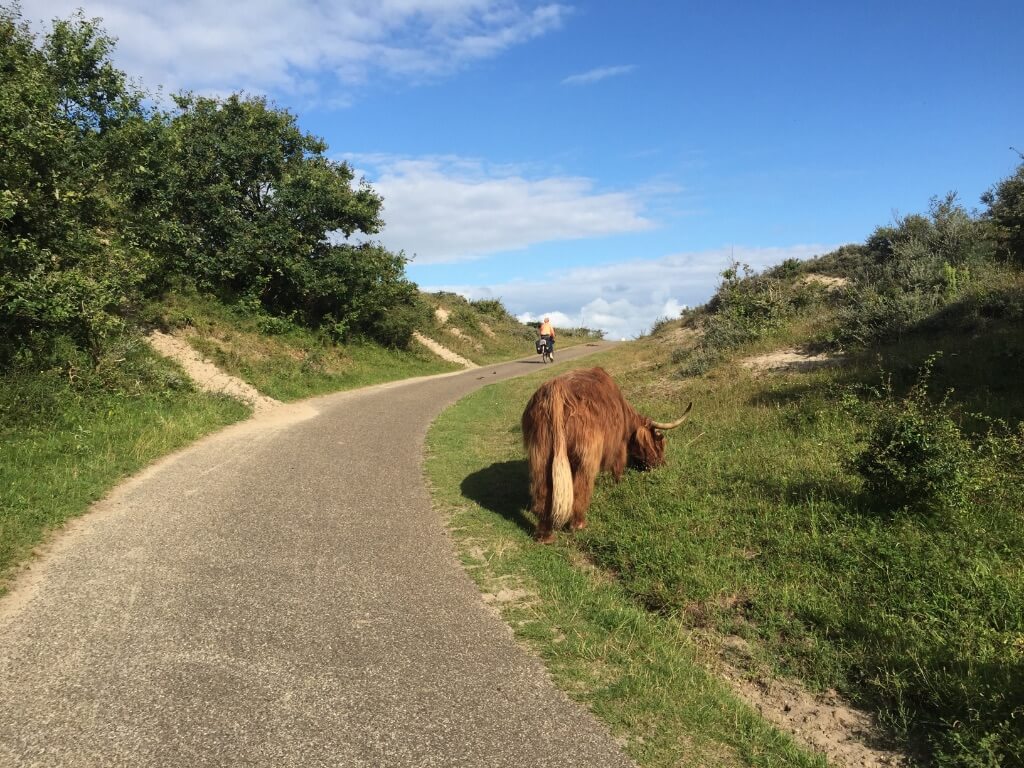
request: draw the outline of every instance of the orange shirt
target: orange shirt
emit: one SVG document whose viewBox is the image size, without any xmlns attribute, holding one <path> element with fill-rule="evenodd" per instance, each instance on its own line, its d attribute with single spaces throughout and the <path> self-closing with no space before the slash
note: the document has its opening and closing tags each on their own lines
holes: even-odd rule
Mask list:
<svg viewBox="0 0 1024 768">
<path fill-rule="evenodd" d="M 549 335 L 554 337 L 555 333 L 553 325 L 549 322 L 542 322 L 539 328 L 539 334 L 543 336 L 544 335 Z"/>
</svg>

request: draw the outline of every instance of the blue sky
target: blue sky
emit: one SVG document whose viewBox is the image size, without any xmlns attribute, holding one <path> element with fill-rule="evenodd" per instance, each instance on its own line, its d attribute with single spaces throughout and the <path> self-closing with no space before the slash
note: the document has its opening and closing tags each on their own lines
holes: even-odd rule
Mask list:
<svg viewBox="0 0 1024 768">
<path fill-rule="evenodd" d="M 896 215 L 924 211 L 931 197 L 955 190 L 970 209 L 989 186 L 1013 172 L 1020 158 L 1008 147 L 1024 150 L 1024 2 L 600 2 L 556 3 L 507 0 L 278 0 L 248 1 L 24 0 L 23 15 L 31 20 L 68 15 L 79 5 L 119 39 L 116 62 L 146 87 L 224 94 L 239 90 L 266 95 L 298 116 L 301 127 L 326 139 L 332 156 L 350 162 L 384 196 L 386 227 L 377 239 L 413 258 L 407 273 L 425 289 L 455 290 L 472 298 L 499 297 L 513 313 L 528 319 L 550 313 L 560 324 L 598 326 L 614 337 L 633 337 L 658 319 L 709 299 L 731 257 L 761 269 L 791 256 L 804 258 L 863 238 Z"/>
</svg>

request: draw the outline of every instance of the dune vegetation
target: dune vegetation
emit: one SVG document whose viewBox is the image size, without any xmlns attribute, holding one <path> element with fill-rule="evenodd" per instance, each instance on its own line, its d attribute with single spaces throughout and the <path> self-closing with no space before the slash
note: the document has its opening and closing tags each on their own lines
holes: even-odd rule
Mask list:
<svg viewBox="0 0 1024 768">
<path fill-rule="evenodd" d="M 532 543 L 526 466 L 518 427 L 522 408 L 544 374 L 486 388 L 446 412 L 431 432 L 428 474 L 458 540 L 468 569 L 489 593 L 514 584 L 523 596 L 503 606 L 508 620 L 550 663 L 558 681 L 608 721 L 644 765 L 704 764 L 798 765 L 789 740 L 776 741 L 748 723 L 750 709 L 709 671 L 752 681 L 797 681 L 809 693 L 835 692 L 876 717 L 878 738 L 920 765 L 995 766 L 1024 765 L 1024 391 L 1024 278 L 1020 242 L 1023 166 L 986 196 L 987 211 L 970 214 L 952 197 L 935 199 L 928 211 L 878 228 L 866 241 L 805 262 L 786 262 L 758 275 L 738 264 L 724 272 L 718 293 L 704 306 L 658 323 L 649 336 L 598 358 L 639 410 L 665 421 L 694 401 L 691 421 L 669 436 L 668 467 L 649 473 L 629 472 L 621 483 L 600 479 L 587 528 L 546 548 Z"/>
</svg>

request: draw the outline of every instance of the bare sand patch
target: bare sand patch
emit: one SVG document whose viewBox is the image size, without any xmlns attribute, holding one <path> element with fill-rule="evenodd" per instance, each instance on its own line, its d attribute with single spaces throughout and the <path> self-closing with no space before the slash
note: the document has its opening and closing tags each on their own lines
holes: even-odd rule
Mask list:
<svg viewBox="0 0 1024 768">
<path fill-rule="evenodd" d="M 224 372 L 213 363 L 205 359 L 183 339 L 160 331 L 152 331 L 147 337 L 147 341 L 159 353 L 176 361 L 199 388 L 205 391 L 229 395 L 252 405 L 257 415 L 281 405 L 280 401 L 264 395 L 245 381 Z"/>
<path fill-rule="evenodd" d="M 449 333 L 458 338 L 471 344 L 474 348 L 478 350 L 482 349 L 482 345 L 477 341 L 460 329 L 454 326 L 447 328 L 448 333 Z"/>
<path fill-rule="evenodd" d="M 853 768 L 895 768 L 909 764 L 908 756 L 885 745 L 880 729 L 871 716 L 846 704 L 834 690 L 819 696 L 815 696 L 794 683 L 779 681 L 751 681 L 735 671 L 727 671 L 723 674 L 735 693 L 775 726 L 788 733 L 797 741 L 815 751 L 826 755 L 831 764 Z"/>
<path fill-rule="evenodd" d="M 832 689 L 816 695 L 794 681 L 774 679 L 753 660 L 751 648 L 745 639 L 734 635 L 722 636 L 707 630 L 694 630 L 691 637 L 710 654 L 708 663 L 719 677 L 728 684 L 733 693 L 781 731 L 787 733 L 802 746 L 826 756 L 830 764 L 842 768 L 900 768 L 912 764 L 909 755 L 897 747 L 872 715 L 853 706 Z"/>
<path fill-rule="evenodd" d="M 475 363 L 459 355 L 446 347 L 417 331 L 412 335 L 418 342 L 442 358 L 460 365 L 468 369 L 479 367 Z"/>
<path fill-rule="evenodd" d="M 816 274 L 808 274 L 802 278 L 802 282 L 806 284 L 811 284 L 813 283 L 823 285 L 829 291 L 836 291 L 841 290 L 849 284 L 849 279 L 841 277 Z"/>
<path fill-rule="evenodd" d="M 765 373 L 785 371 L 806 371 L 824 367 L 840 365 L 845 359 L 841 356 L 835 356 L 824 352 L 816 353 L 796 348 L 788 348 L 740 360 L 741 365 L 757 373 Z"/>
</svg>

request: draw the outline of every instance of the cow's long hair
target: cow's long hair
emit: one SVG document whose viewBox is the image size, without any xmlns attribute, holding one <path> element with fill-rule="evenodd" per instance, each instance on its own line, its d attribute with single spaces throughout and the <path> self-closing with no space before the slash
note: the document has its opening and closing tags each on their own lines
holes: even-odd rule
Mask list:
<svg viewBox="0 0 1024 768">
<path fill-rule="evenodd" d="M 551 532 L 572 520 L 572 528 L 579 529 L 586 525 L 586 511 L 598 472 L 609 470 L 618 481 L 629 462 L 641 470 L 663 466 L 665 459 L 665 440 L 661 431 L 679 426 L 690 411 L 691 403 L 682 417 L 670 423 L 660 423 L 640 414 L 626 401 L 614 380 L 600 367 L 567 372 L 542 384 L 529 401 L 522 417 L 523 440 L 528 453 L 532 509 L 538 516 L 538 540 L 549 541 Z"/>
<path fill-rule="evenodd" d="M 576 397 L 560 378 L 555 378 L 536 392 L 527 411 L 532 417 L 528 421 L 524 413 L 524 436 L 529 454 L 531 496 L 535 498 L 541 488 L 550 488 L 551 517 L 555 529 L 564 526 L 571 517 L 573 502 L 573 482 L 567 447 L 566 432 L 566 411 L 576 412 Z"/>
</svg>

